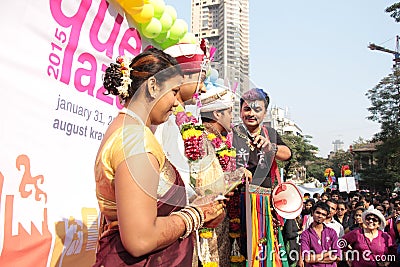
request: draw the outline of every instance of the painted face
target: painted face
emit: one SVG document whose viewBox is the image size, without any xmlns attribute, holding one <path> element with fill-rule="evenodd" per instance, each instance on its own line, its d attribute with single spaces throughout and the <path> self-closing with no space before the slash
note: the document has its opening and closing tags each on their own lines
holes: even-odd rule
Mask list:
<svg viewBox="0 0 400 267">
<path fill-rule="evenodd" d="M 179 92 L 182 81 L 182 77 L 178 75 L 172 78 L 165 82 L 161 86 L 161 90 L 159 94 L 155 104 L 150 113 L 151 124 L 156 125 L 160 124 L 168 120 L 168 118 L 172 113 L 174 108 L 179 105 L 179 101 L 177 100 L 177 96 Z"/>
<path fill-rule="evenodd" d="M 220 119 L 219 117 L 218 122 L 227 132 L 231 132 L 232 130 L 232 117 L 233 119 L 232 112 L 232 108 L 230 108 L 225 110 L 224 110 L 220 112 Z"/>
<path fill-rule="evenodd" d="M 257 127 L 261 124 L 265 117 L 266 113 L 266 111 L 264 101 L 260 100 L 255 100 L 257 101 L 252 101 L 248 102 L 244 101 L 241 110 L 240 115 L 243 122 L 247 127 Z"/>
<path fill-rule="evenodd" d="M 320 224 L 324 222 L 327 216 L 328 215 L 326 211 L 318 207 L 313 213 L 313 218 L 314 222 L 317 222 L 315 223 Z"/>
<path fill-rule="evenodd" d="M 206 75 L 204 71 L 200 73 L 186 74 L 185 73 L 182 85 L 180 86 L 180 90 L 178 96 L 179 103 L 180 102 L 186 104 L 195 104 L 193 99 L 193 95 L 196 91 L 198 85 L 199 79 L 199 75 L 200 75 L 199 94 L 206 92 L 206 88 L 204 84 L 204 80 L 206 79 Z"/>
</svg>

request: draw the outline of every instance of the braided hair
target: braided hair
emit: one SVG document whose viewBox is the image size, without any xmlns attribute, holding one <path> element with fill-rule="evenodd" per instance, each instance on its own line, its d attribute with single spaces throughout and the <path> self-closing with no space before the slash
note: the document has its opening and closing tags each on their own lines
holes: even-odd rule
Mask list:
<svg viewBox="0 0 400 267">
<path fill-rule="evenodd" d="M 106 90 L 104 94 L 108 95 L 110 94 L 120 96 L 123 100 L 130 99 L 147 79 L 157 74 L 157 84 L 160 85 L 172 77 L 179 75 L 184 76 L 175 58 L 156 48 L 151 48 L 146 50 L 138 55 L 129 62 L 124 62 L 118 57 L 116 63 L 111 63 L 109 67 L 106 69 L 103 81 L 103 85 Z M 120 89 L 124 82 L 124 71 L 129 71 L 129 78 L 126 77 L 128 82 L 127 87 L 127 92 L 123 93 Z"/>
</svg>

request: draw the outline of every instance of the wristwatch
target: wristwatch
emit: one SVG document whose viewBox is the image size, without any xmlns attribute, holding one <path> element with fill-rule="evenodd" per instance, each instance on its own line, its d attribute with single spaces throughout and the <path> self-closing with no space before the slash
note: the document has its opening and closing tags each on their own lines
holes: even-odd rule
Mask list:
<svg viewBox="0 0 400 267">
<path fill-rule="evenodd" d="M 277 153 L 278 147 L 276 143 L 271 143 L 271 150 L 269 151 L 272 151 L 275 155 Z"/>
</svg>

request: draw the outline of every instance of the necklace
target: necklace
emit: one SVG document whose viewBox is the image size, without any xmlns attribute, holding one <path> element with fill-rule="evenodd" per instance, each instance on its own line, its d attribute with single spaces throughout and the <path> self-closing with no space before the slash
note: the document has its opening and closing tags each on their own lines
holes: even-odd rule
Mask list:
<svg viewBox="0 0 400 267">
<path fill-rule="evenodd" d="M 145 125 L 143 121 L 136 113 L 129 109 L 125 108 L 123 108 L 120 112 L 120 113 L 125 114 L 137 120 L 138 120 L 141 125 Z"/>
<path fill-rule="evenodd" d="M 247 129 L 245 129 L 246 131 L 247 132 L 246 134 L 244 133 L 242 131 L 243 126 L 241 124 L 237 129 L 236 134 L 237 132 L 237 135 L 243 139 L 247 140 L 246 141 L 247 146 L 249 147 L 251 151 L 254 151 L 255 147 L 253 143 L 252 139 L 249 138 L 248 134 L 247 134 L 248 132 L 249 133 Z"/>
</svg>

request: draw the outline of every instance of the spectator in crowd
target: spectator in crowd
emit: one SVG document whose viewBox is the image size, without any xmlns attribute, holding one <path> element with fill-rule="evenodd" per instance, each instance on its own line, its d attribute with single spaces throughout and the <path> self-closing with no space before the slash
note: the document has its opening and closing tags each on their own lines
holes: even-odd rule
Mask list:
<svg viewBox="0 0 400 267">
<path fill-rule="evenodd" d="M 356 267 L 367 267 L 388 266 L 390 258 L 389 256 L 393 247 L 394 243 L 393 239 L 387 233 L 383 232 L 385 225 L 385 219 L 381 212 L 375 209 L 367 210 L 362 213 L 362 222 L 364 223 L 364 227 L 356 229 L 344 235 L 343 238 L 352 249 L 352 255 L 355 255 L 353 251 L 357 251 L 359 256 L 350 258 L 347 260 L 351 260 L 351 266 Z M 366 250 L 370 253 L 365 253 Z M 347 254 L 345 252 L 345 259 Z"/>
<path fill-rule="evenodd" d="M 337 212 L 335 216 L 334 215 L 335 220 L 342 224 L 342 225 L 345 230 L 348 226 L 349 228 L 349 215 L 347 211 L 347 206 L 345 202 L 343 201 L 338 201 L 337 210 Z"/>
<path fill-rule="evenodd" d="M 340 197 L 339 192 L 340 191 L 334 190 L 333 190 L 331 194 L 331 199 L 333 199 L 337 201 L 339 200 L 339 195 Z"/>
<path fill-rule="evenodd" d="M 326 192 L 325 192 L 321 194 L 321 201 L 325 202 L 327 200 L 330 198 L 330 194 Z"/>
<path fill-rule="evenodd" d="M 344 229 L 342 225 L 334 219 L 335 214 L 336 216 L 338 203 L 336 200 L 332 199 L 328 199 L 326 202 L 330 208 L 330 212 L 327 216 L 325 222 L 324 222 L 326 226 L 333 228 L 336 232 L 339 238 L 343 236 L 344 234 Z"/>
<path fill-rule="evenodd" d="M 313 198 L 316 202 L 320 200 L 321 196 L 319 193 L 314 193 L 313 196 Z"/>
<path fill-rule="evenodd" d="M 372 204 L 372 200 L 371 196 L 368 195 L 364 197 L 363 200 L 365 209 L 374 209 L 374 206 Z"/>
<path fill-rule="evenodd" d="M 353 221 L 355 222 L 349 226 L 346 230 L 345 233 L 346 233 L 355 229 L 359 228 L 363 228 L 362 213 L 366 210 L 362 207 L 358 207 L 360 208 L 355 209 Z"/>
<path fill-rule="evenodd" d="M 313 221 L 310 227 L 303 231 L 300 238 L 301 250 L 301 254 L 307 266 L 311 267 L 316 266 L 335 267 L 337 261 L 340 261 L 341 249 L 338 244 L 338 237 L 334 229 L 327 227 L 324 223 L 327 217 L 330 212 L 330 208 L 327 203 L 321 201 L 316 203 L 313 209 Z"/>
<path fill-rule="evenodd" d="M 305 230 L 306 228 L 306 224 L 309 218 L 312 218 L 311 212 L 312 214 L 312 208 L 315 203 L 313 199 L 309 199 L 304 203 L 304 207 L 302 211 L 301 216 L 302 221 L 301 222 L 302 230 Z"/>
</svg>

